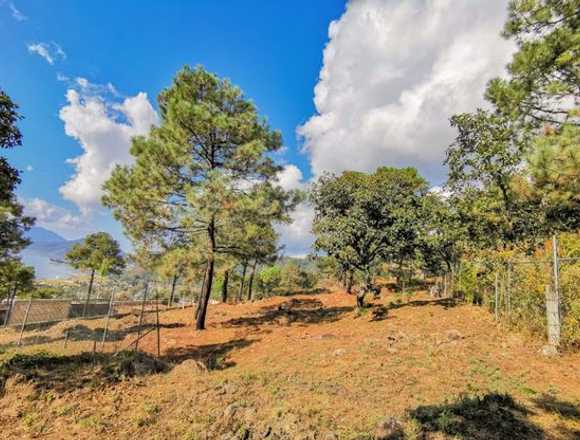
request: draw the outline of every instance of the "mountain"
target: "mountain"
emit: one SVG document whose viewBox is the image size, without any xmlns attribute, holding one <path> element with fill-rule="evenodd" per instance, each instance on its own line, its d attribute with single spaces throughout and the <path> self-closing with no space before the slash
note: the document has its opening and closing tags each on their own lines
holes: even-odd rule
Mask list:
<svg viewBox="0 0 580 440">
<path fill-rule="evenodd" d="M 54 232 L 41 227 L 33 227 L 27 232 L 27 237 L 31 240 L 31 244 L 21 252 L 22 259 L 25 264 L 35 267 L 37 279 L 46 279 L 65 278 L 70 276 L 76 274 L 76 271 L 63 262 L 65 255 L 73 245 L 82 241 L 81 239 L 75 240 L 67 240 Z"/>
<path fill-rule="evenodd" d="M 54 232 L 44 228 L 40 227 L 33 227 L 28 231 L 27 236 L 32 242 L 36 244 L 41 243 L 49 243 L 66 242 L 67 240 L 61 236 Z"/>
</svg>

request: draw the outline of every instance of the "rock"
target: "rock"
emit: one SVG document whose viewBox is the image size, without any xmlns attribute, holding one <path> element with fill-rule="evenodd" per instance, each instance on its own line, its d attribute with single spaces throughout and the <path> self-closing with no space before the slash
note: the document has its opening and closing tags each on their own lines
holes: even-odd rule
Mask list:
<svg viewBox="0 0 580 440">
<path fill-rule="evenodd" d="M 232 404 L 228 405 L 225 409 L 223 413 L 224 418 L 229 419 L 233 417 L 241 407 L 238 404 L 234 403 Z"/>
<path fill-rule="evenodd" d="M 458 331 L 454 329 L 450 330 L 449 329 L 446 333 L 446 336 L 449 341 L 459 340 L 464 339 L 464 336 Z"/>
<path fill-rule="evenodd" d="M 558 355 L 558 351 L 555 345 L 545 345 L 540 349 L 540 353 L 545 356 L 552 357 L 552 356 L 556 356 Z"/>
<path fill-rule="evenodd" d="M 346 354 L 346 350 L 342 348 L 338 349 L 336 349 L 333 353 L 333 355 L 338 357 L 339 356 L 344 356 L 342 355 Z"/>
<path fill-rule="evenodd" d="M 192 359 L 187 359 L 174 367 L 172 373 L 175 375 L 192 375 L 196 373 L 203 372 L 207 372 L 207 368 L 202 362 Z"/>
<path fill-rule="evenodd" d="M 377 440 L 404 440 L 404 432 L 402 424 L 396 419 L 392 417 L 388 417 L 383 420 L 379 423 L 375 429 L 374 438 Z"/>
</svg>

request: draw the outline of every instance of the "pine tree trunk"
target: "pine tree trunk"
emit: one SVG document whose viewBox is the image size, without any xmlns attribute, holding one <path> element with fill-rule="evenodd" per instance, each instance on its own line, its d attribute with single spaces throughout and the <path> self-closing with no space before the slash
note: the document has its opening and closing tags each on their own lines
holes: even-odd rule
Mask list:
<svg viewBox="0 0 580 440">
<path fill-rule="evenodd" d="M 213 217 L 208 227 L 208 239 L 207 262 L 205 281 L 200 299 L 199 307 L 199 311 L 196 322 L 196 330 L 205 330 L 205 322 L 208 304 L 211 293 L 214 270 L 215 256 L 215 220 Z"/>
<path fill-rule="evenodd" d="M 171 307 L 173 303 L 177 280 L 178 278 L 177 274 L 175 274 L 172 281 L 171 291 L 170 295 L 169 302 L 168 306 Z"/>
<path fill-rule="evenodd" d="M 352 295 L 352 291 L 354 283 L 354 272 L 351 270 L 348 275 L 347 289 L 347 293 Z"/>
<path fill-rule="evenodd" d="M 93 287 L 94 278 L 95 274 L 95 269 L 92 269 L 88 289 L 87 295 L 85 303 L 83 310 L 83 317 L 86 317 L 88 309 L 90 299 Z"/>
<path fill-rule="evenodd" d="M 357 293 L 356 298 L 356 304 L 358 309 L 360 309 L 364 308 L 364 301 L 365 293 L 366 295 L 365 289 L 361 289 L 361 291 Z"/>
<path fill-rule="evenodd" d="M 229 272 L 227 269 L 224 273 L 224 277 L 222 286 L 222 290 L 221 294 L 222 298 L 222 303 L 227 303 L 228 295 L 228 286 L 229 276 Z"/>
<path fill-rule="evenodd" d="M 207 262 L 206 264 L 206 269 L 204 270 L 204 274 L 201 286 L 199 293 L 195 296 L 194 300 L 196 304 L 195 319 L 197 320 L 200 314 L 201 308 L 201 301 L 202 293 L 204 292 L 204 288 L 206 283 L 207 273 Z"/>
<path fill-rule="evenodd" d="M 245 262 L 243 265 L 242 278 L 241 276 L 240 287 L 238 294 L 238 299 L 237 297 L 238 302 L 241 302 L 243 297 L 243 292 L 247 267 L 247 263 Z"/>
<path fill-rule="evenodd" d="M 249 280 L 248 289 L 248 301 L 252 301 L 252 295 L 253 285 L 255 274 L 256 269 L 257 265 L 257 260 L 255 260 L 253 265 Z"/>
</svg>

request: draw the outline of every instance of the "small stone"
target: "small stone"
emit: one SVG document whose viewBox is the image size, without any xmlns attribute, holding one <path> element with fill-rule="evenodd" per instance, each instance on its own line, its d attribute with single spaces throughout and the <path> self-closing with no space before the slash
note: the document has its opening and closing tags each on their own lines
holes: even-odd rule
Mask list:
<svg viewBox="0 0 580 440">
<path fill-rule="evenodd" d="M 555 345 L 546 345 L 542 347 L 540 351 L 542 355 L 550 357 L 559 355 L 558 354 L 558 351 Z"/>
<path fill-rule="evenodd" d="M 451 341 L 463 339 L 464 338 L 462 334 L 458 331 L 454 329 L 447 331 L 446 334 L 447 339 Z"/>
<path fill-rule="evenodd" d="M 333 353 L 334 356 L 344 356 L 342 355 L 346 354 L 346 350 L 342 348 L 340 349 L 336 349 Z"/>
<path fill-rule="evenodd" d="M 402 424 L 396 419 L 392 417 L 389 417 L 382 420 L 377 426 L 375 430 L 374 438 L 377 440 L 404 440 L 404 432 Z"/>
</svg>

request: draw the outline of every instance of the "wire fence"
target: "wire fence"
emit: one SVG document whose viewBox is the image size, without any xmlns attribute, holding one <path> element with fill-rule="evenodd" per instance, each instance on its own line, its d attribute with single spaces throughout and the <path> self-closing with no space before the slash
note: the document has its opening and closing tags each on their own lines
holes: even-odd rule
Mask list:
<svg viewBox="0 0 580 440">
<path fill-rule="evenodd" d="M 549 349 L 554 352 L 561 347 L 580 348 L 580 257 L 562 257 L 557 253 L 558 245 L 554 238 L 552 245 L 553 252 L 549 258 L 532 256 L 527 258 L 509 259 L 505 261 L 488 262 L 488 268 L 478 272 L 465 284 L 476 287 L 466 288 L 460 285 L 462 276 L 468 278 L 465 273 L 459 273 L 457 290 L 471 293 L 470 301 L 486 305 L 497 320 L 506 323 L 510 326 L 542 335 L 547 341 Z"/>
<path fill-rule="evenodd" d="M 161 354 L 161 329 L 160 314 L 169 310 L 191 308 L 194 301 L 171 298 L 163 285 L 153 282 L 144 282 L 131 294 L 135 299 L 126 299 L 125 285 L 100 290 L 100 295 L 96 295 L 94 300 L 81 299 L 75 294 L 71 298 L 49 299 L 9 299 L 0 306 L 0 323 L 4 324 L 0 332 L 0 352 L 12 349 L 23 349 L 31 347 L 40 347 L 47 350 L 67 353 L 96 352 L 117 352 L 123 350 L 142 350 L 143 342 L 147 340 L 147 351 L 156 356 Z"/>
</svg>

